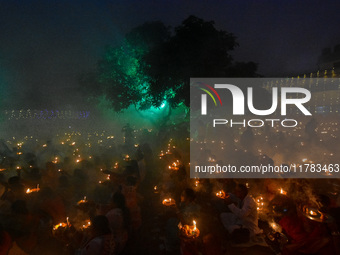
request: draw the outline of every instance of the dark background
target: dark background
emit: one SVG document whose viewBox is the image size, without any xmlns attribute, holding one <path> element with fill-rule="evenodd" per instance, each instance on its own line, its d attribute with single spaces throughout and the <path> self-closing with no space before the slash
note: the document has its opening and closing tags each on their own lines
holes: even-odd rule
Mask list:
<svg viewBox="0 0 340 255">
<path fill-rule="evenodd" d="M 340 43 L 339 27 L 340 23 L 340 3 L 336 1 L 318 1 L 314 0 L 298 1 L 202 1 L 183 1 L 179 0 L 169 1 L 123 1 L 67 1 L 63 0 L 53 1 L 0 1 L 0 91 L 3 104 L 13 107 L 26 108 L 52 107 L 57 108 L 65 104 L 73 104 L 84 100 L 78 95 L 78 79 L 80 74 L 93 69 L 108 45 L 117 45 L 131 29 L 148 21 L 160 20 L 173 27 L 177 26 L 191 14 L 206 20 L 214 20 L 217 28 L 232 32 L 237 36 L 240 46 L 233 53 L 235 61 L 253 61 L 259 64 L 259 73 L 265 76 L 289 76 L 317 70 L 317 59 L 324 47 L 332 47 Z"/>
</svg>

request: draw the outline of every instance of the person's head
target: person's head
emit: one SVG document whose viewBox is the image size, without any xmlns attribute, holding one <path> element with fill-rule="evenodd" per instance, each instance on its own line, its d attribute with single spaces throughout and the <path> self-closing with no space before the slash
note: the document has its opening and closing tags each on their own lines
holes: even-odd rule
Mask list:
<svg viewBox="0 0 340 255">
<path fill-rule="evenodd" d="M 235 189 L 235 194 L 238 198 L 242 200 L 247 196 L 248 192 L 248 191 L 247 187 L 243 184 L 238 184 Z"/>
<path fill-rule="evenodd" d="M 13 176 L 12 178 L 11 176 L 8 180 L 8 184 L 12 187 L 20 185 L 21 181 L 19 176 Z"/>
<path fill-rule="evenodd" d="M 129 186 L 136 186 L 137 184 L 137 178 L 134 176 L 128 176 L 126 179 L 126 185 Z"/>
<path fill-rule="evenodd" d="M 65 175 L 61 175 L 58 179 L 58 183 L 60 187 L 67 187 L 69 186 L 68 177 Z"/>
<path fill-rule="evenodd" d="M 181 197 L 181 202 L 188 203 L 193 202 L 195 200 L 196 196 L 194 190 L 190 188 L 187 188 L 182 192 Z"/>
<path fill-rule="evenodd" d="M 26 204 L 27 203 L 23 200 L 16 200 L 11 206 L 11 210 L 13 214 L 21 214 L 23 215 L 28 214 L 28 210 Z"/>
<path fill-rule="evenodd" d="M 98 236 L 103 235 L 110 234 L 109 222 L 106 216 L 102 215 L 98 215 L 94 217 L 91 222 L 91 229 L 93 233 L 93 235 Z"/>
<path fill-rule="evenodd" d="M 49 172 L 56 172 L 56 165 L 54 163 L 50 162 L 46 162 L 46 171 Z"/>
<path fill-rule="evenodd" d="M 4 184 L 5 180 L 5 175 L 2 173 L 0 173 L 0 182 L 3 182 Z"/>
<path fill-rule="evenodd" d="M 120 208 L 122 209 L 126 207 L 126 203 L 125 198 L 123 194 L 119 192 L 117 192 L 113 195 L 112 200 L 112 205 L 116 208 Z"/>
<path fill-rule="evenodd" d="M 30 173 L 32 177 L 40 177 L 40 172 L 39 168 L 35 167 L 31 169 Z"/>
<path fill-rule="evenodd" d="M 78 168 L 74 170 L 73 175 L 77 180 L 86 180 L 86 174 L 83 169 L 80 169 Z"/>
<path fill-rule="evenodd" d="M 46 186 L 42 188 L 41 188 L 39 193 L 38 191 L 39 197 L 39 198 L 43 200 L 48 199 L 50 199 L 54 197 L 54 193 L 52 189 L 53 188 L 51 188 L 47 186 Z"/>
</svg>

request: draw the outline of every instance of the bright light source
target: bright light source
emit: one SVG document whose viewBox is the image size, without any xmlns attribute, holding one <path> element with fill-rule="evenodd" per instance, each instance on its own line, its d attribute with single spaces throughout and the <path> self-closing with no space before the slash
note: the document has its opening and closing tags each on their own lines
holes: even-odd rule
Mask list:
<svg viewBox="0 0 340 255">
<path fill-rule="evenodd" d="M 163 102 L 160 107 L 160 109 L 164 108 L 166 106 L 166 102 Z"/>
</svg>

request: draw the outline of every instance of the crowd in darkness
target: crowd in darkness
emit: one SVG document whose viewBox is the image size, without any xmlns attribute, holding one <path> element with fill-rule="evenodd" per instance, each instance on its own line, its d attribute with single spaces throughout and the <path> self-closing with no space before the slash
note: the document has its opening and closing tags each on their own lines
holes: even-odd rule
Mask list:
<svg viewBox="0 0 340 255">
<path fill-rule="evenodd" d="M 79 140 L 74 144 L 71 139 L 60 148 L 60 142 L 50 141 L 42 146 L 2 149 L 0 196 L 0 254 L 108 254 L 237 254 L 241 251 L 256 252 L 259 247 L 263 247 L 265 254 L 339 254 L 339 196 L 327 196 L 326 191 L 315 187 L 337 185 L 337 180 L 318 180 L 318 186 L 314 180 L 256 179 L 191 179 L 189 172 L 189 141 L 186 137 L 187 133 L 171 137 L 176 130 L 152 135 L 148 132 L 141 132 L 137 145 L 133 127 L 126 125 L 122 129 L 125 139 L 123 144 L 112 143 L 104 148 L 95 147 L 89 148 L 88 144 Z M 313 208 L 317 204 L 317 212 L 323 215 L 320 219 L 308 218 L 301 208 L 306 205 Z M 199 231 L 199 235 L 182 232 L 183 226 L 190 226 L 194 223 Z M 255 197 L 260 194 L 265 206 L 259 205 Z M 306 186 L 311 187 L 312 194 L 303 194 Z M 172 198 L 173 203 L 168 205 L 161 202 L 168 198 Z M 171 162 L 178 162 L 176 170 L 171 169 Z M 279 191 L 280 187 L 284 187 L 286 195 Z M 224 195 L 219 197 L 216 193 L 221 190 Z M 277 229 L 271 225 L 271 221 L 275 222 Z M 244 134 L 242 144 L 246 143 Z M 2 148 L 6 147 L 3 140 Z"/>
</svg>

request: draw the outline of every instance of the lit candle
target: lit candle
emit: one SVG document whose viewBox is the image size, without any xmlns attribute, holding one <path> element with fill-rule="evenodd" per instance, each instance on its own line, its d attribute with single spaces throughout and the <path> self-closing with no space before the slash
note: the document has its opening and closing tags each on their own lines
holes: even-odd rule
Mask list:
<svg viewBox="0 0 340 255">
<path fill-rule="evenodd" d="M 53 229 L 54 231 L 59 229 L 60 228 L 66 228 L 68 225 L 65 223 L 60 223 L 56 225 L 53 227 Z"/>
<path fill-rule="evenodd" d="M 279 189 L 280 193 L 280 194 L 284 195 L 288 195 L 286 194 L 288 193 L 281 188 Z"/>
<path fill-rule="evenodd" d="M 172 170 L 176 171 L 179 170 L 178 164 L 179 166 L 179 160 L 176 161 L 178 162 L 173 162 L 171 166 L 167 167 L 171 170 Z"/>
<path fill-rule="evenodd" d="M 224 199 L 226 196 L 224 191 L 222 190 L 218 192 L 217 191 L 216 196 L 222 199 Z"/>
<path fill-rule="evenodd" d="M 162 203 L 162 204 L 166 206 L 170 206 L 175 205 L 175 200 L 170 198 L 168 199 L 164 199 Z"/>
<path fill-rule="evenodd" d="M 85 224 L 82 225 L 82 230 L 84 230 L 90 227 L 91 225 L 90 219 L 89 221 L 88 219 L 85 223 Z"/>
<path fill-rule="evenodd" d="M 194 219 L 193 221 L 193 225 L 184 225 L 184 227 L 181 223 L 178 225 L 181 231 L 181 232 L 185 237 L 190 238 L 197 238 L 199 236 L 200 232 L 196 225 L 196 221 Z"/>
<path fill-rule="evenodd" d="M 257 209 L 258 211 L 262 211 L 262 210 L 264 207 L 263 197 L 262 196 L 258 196 L 256 199 L 257 205 Z"/>
<path fill-rule="evenodd" d="M 58 157 L 55 157 L 54 161 L 51 161 L 55 164 L 59 163 L 58 162 Z"/>
<path fill-rule="evenodd" d="M 26 191 L 27 195 L 28 194 L 35 192 L 38 192 L 40 190 L 39 185 L 40 184 L 37 184 L 37 188 L 30 189 L 29 187 Z"/>
<path fill-rule="evenodd" d="M 87 198 L 88 197 L 84 196 L 83 200 L 78 201 L 77 205 L 78 203 L 78 205 L 81 204 L 86 203 L 87 202 Z"/>
<path fill-rule="evenodd" d="M 317 214 L 315 211 L 311 210 L 309 211 L 311 212 L 309 212 L 311 216 L 316 216 Z"/>
</svg>

